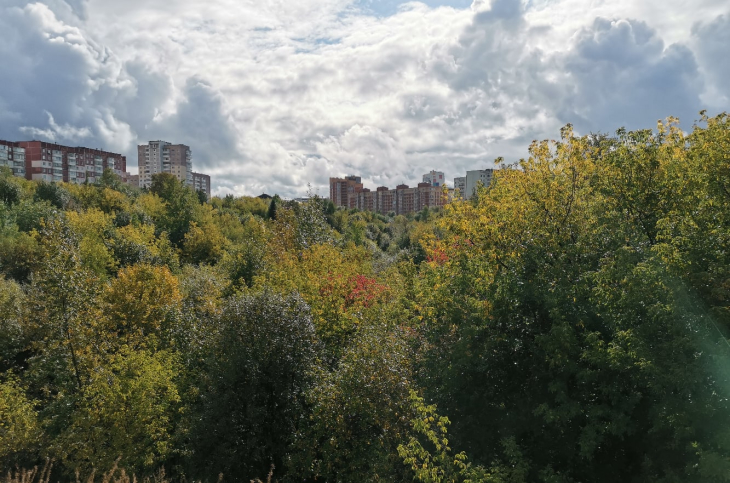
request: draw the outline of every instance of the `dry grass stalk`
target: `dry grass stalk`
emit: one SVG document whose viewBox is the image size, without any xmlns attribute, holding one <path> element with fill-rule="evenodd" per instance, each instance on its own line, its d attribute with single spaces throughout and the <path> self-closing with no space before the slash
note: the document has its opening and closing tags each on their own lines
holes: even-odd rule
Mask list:
<svg viewBox="0 0 730 483">
<path fill-rule="evenodd" d="M 275 467 L 272 463 L 270 470 L 267 477 L 266 483 L 272 483 L 273 474 Z M 251 483 L 265 483 L 260 480 L 260 479 L 256 478 L 255 480 L 251 480 Z M 219 483 L 222 479 L 222 474 L 220 474 L 219 477 Z"/>
</svg>

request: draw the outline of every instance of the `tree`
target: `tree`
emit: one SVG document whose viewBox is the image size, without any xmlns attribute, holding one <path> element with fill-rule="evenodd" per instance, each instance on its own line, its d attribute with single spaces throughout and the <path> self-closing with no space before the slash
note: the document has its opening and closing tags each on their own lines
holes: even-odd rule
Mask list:
<svg viewBox="0 0 730 483">
<path fill-rule="evenodd" d="M 170 331 L 181 307 L 182 296 L 179 290 L 178 282 L 167 267 L 139 264 L 122 269 L 104 292 L 104 311 L 108 334 L 111 338 L 111 343 L 117 345 L 120 341 L 131 347 L 155 348 L 168 345 L 171 335 Z"/>
<path fill-rule="evenodd" d="M 65 209 L 71 199 L 70 193 L 60 184 L 53 182 L 50 183 L 42 181 L 37 184 L 34 196 L 34 201 L 40 201 L 44 200 L 47 201 L 52 205 L 59 209 Z"/>
<path fill-rule="evenodd" d="M 0 381 L 0 471 L 10 471 L 15 464 L 23 464 L 33 460 L 23 454 L 37 450 L 36 445 L 40 442 L 42 432 L 35 407 L 36 402 L 28 397 L 18 378 L 11 373 Z"/>
<path fill-rule="evenodd" d="M 197 196 L 193 190 L 185 185 L 174 176 L 168 173 L 153 174 L 150 192 L 160 197 L 164 202 L 164 214 L 155 221 L 159 232 L 165 231 L 173 245 L 182 247 L 185 236 L 188 232 L 193 222 L 199 222 L 199 214 L 200 204 Z"/>
<path fill-rule="evenodd" d="M 361 329 L 358 336 L 346 350 L 333 371 L 322 371 L 308 395 L 312 408 L 312 415 L 297 436 L 296 449 L 291 457 L 294 463 L 293 474 L 315 480 L 348 482 L 411 481 L 413 476 L 402 466 L 397 448 L 410 433 L 409 422 L 411 415 L 408 397 L 412 382 L 412 354 L 405 333 L 388 321 L 391 314 L 381 313 L 364 322 L 367 326 Z"/>
<path fill-rule="evenodd" d="M 85 383 L 93 358 L 90 351 L 95 333 L 95 299 L 99 289 L 99 280 L 97 276 L 83 267 L 79 254 L 79 237 L 64 220 L 54 220 L 45 225 L 37 239 L 43 254 L 41 269 L 32 274 L 32 283 L 29 293 L 29 303 L 32 308 L 29 312 L 30 326 L 34 332 L 36 354 L 32 363 L 38 370 L 43 384 L 52 384 L 48 391 L 73 394 L 81 389 Z M 49 373 L 44 365 L 48 363 L 55 365 L 58 373 Z"/>
<path fill-rule="evenodd" d="M 16 204 L 20 201 L 22 191 L 20 187 L 12 178 L 12 173 L 9 168 L 3 167 L 0 170 L 0 202 L 1 202 L 9 206 Z"/>
<path fill-rule="evenodd" d="M 297 427 L 306 415 L 304 395 L 311 382 L 318 355 L 318 343 L 307 305 L 296 294 L 284 297 L 265 292 L 254 295 L 241 295 L 229 301 L 217 321 L 221 332 L 208 347 L 207 368 L 202 372 L 199 384 L 199 398 L 195 407 L 196 417 L 191 432 L 192 457 L 188 461 L 191 473 L 200 476 L 221 471 L 230 481 L 248 481 L 260 475 L 266 474 L 272 462 L 280 472 L 285 472 L 292 439 Z"/>
<path fill-rule="evenodd" d="M 277 205 L 281 203 L 281 201 L 278 195 L 274 195 L 270 202 L 267 214 L 267 218 L 270 220 L 274 220 L 274 222 L 277 218 Z"/>
<path fill-rule="evenodd" d="M 24 314 L 25 294 L 19 283 L 0 277 L 0 374 L 12 369 L 16 369 L 24 363 L 25 356 L 23 352 L 27 349 L 29 344 L 28 335 L 25 330 L 23 318 Z"/>
<path fill-rule="evenodd" d="M 660 128 L 659 133 L 618 133 L 619 145 L 598 145 L 590 139 L 575 137 L 567 125 L 559 142 L 534 142 L 530 149 L 531 158 L 521 161 L 518 169 L 501 169 L 492 187 L 474 201 L 449 204 L 440 225 L 443 237 L 429 242 L 420 305 L 425 322 L 419 331 L 427 341 L 422 376 L 427 393 L 452 420 L 453 441 L 477 463 L 486 466 L 496 459 L 508 460 L 507 442 L 528 461 L 527 481 L 610 481 L 635 478 L 648 481 L 710 481 L 727 468 L 729 451 L 722 435 L 705 429 L 725 427 L 729 412 L 724 394 L 729 378 L 716 361 L 729 359 L 724 340 L 718 341 L 705 309 L 695 301 L 671 265 L 681 259 L 676 249 L 663 252 L 664 228 L 698 214 L 696 202 L 683 203 L 683 197 L 706 199 L 706 193 L 678 181 L 694 177 L 686 162 L 689 145 L 678 130 Z"/>
<path fill-rule="evenodd" d="M 69 422 L 51 446 L 51 452 L 67 466 L 88 474 L 95 468 L 110 468 L 119 457 L 121 466 L 131 471 L 151 474 L 172 452 L 172 434 L 179 416 L 180 398 L 175 381 L 178 361 L 174 353 L 167 351 L 152 353 L 148 351 L 124 348 L 103 363 L 96 366 L 79 400 Z"/>
<path fill-rule="evenodd" d="M 215 224 L 210 223 L 200 227 L 194 221 L 185 236 L 182 252 L 185 260 L 190 263 L 197 264 L 204 263 L 214 265 L 221 259 L 225 251 L 227 241 Z"/>
</svg>

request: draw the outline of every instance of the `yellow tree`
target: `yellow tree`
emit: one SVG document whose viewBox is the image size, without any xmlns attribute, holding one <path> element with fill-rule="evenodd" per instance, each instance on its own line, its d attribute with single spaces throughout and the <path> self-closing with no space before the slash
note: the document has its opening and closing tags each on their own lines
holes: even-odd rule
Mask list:
<svg viewBox="0 0 730 483">
<path fill-rule="evenodd" d="M 121 342 L 132 347 L 155 347 L 170 336 L 169 331 L 181 307 L 182 297 L 178 285 L 178 281 L 167 267 L 139 264 L 120 270 L 116 278 L 111 282 L 102 295 L 104 303 L 104 318 L 109 334 L 113 334 L 112 343 L 118 337 Z"/>
</svg>

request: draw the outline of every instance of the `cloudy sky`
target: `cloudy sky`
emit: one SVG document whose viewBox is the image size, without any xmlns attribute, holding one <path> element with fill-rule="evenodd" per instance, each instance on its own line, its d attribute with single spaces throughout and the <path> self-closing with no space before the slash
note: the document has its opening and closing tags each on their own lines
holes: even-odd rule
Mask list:
<svg viewBox="0 0 730 483">
<path fill-rule="evenodd" d="M 360 173 L 368 187 L 417 182 L 429 169 L 441 169 L 451 179 L 469 169 L 489 167 L 498 155 L 512 161 L 524 156 L 530 140 L 558 137 L 560 127 L 571 122 L 579 133 L 653 127 L 660 118 L 677 115 L 689 129 L 703 108 L 714 114 L 730 109 L 730 4 L 725 0 L 429 0 L 420 3 L 392 0 L 65 0 L 0 0 L 0 140 L 41 139 L 126 153 L 130 172 L 136 172 L 136 145 L 156 138 L 192 146 L 194 170 L 212 174 L 214 193 L 304 195 L 308 185 L 327 196 L 328 177 Z"/>
</svg>

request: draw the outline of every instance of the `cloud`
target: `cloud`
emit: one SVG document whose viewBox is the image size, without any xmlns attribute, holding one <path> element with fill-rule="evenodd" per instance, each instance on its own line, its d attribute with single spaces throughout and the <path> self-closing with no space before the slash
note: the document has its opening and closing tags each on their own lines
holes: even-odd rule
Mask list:
<svg viewBox="0 0 730 483">
<path fill-rule="evenodd" d="M 156 138 L 191 145 L 195 169 L 211 174 L 216 193 L 304 195 L 308 183 L 325 195 L 329 175 L 360 174 L 371 188 L 381 184 L 416 183 L 427 170 L 441 169 L 452 179 L 468 169 L 489 166 L 498 155 L 513 160 L 525 155 L 530 140 L 557 137 L 561 126 L 571 121 L 580 132 L 652 127 L 659 117 L 680 116 L 688 127 L 700 109 L 719 110 L 730 107 L 727 80 L 730 70 L 725 51 L 730 41 L 730 13 L 722 0 L 697 0 L 689 10 L 683 0 L 587 2 L 583 0 L 475 0 L 469 9 L 464 0 L 401 2 L 389 0 L 310 0 L 255 3 L 230 0 L 130 0 L 122 3 L 103 0 L 7 0 L 0 9 L 0 55 L 6 67 L 0 70 L 0 139 L 19 139 L 34 135 L 59 142 L 80 143 L 124 153 L 133 172 L 136 165 L 136 145 Z"/>
<path fill-rule="evenodd" d="M 86 37 L 81 28 L 63 22 L 45 4 L 34 3 L 23 6 L 6 8 L 0 16 L 0 30 L 3 34 L 0 51 L 8 67 L 0 70 L 0 100 L 10 115 L 0 119 L 0 137 L 14 139 L 30 135 L 58 142 L 74 143 L 82 139 L 94 147 L 101 146 L 115 150 L 128 149 L 130 127 L 114 116 L 115 107 L 120 97 L 131 88 L 131 80 L 126 74 L 119 59 L 107 48 Z"/>
<path fill-rule="evenodd" d="M 565 58 L 565 68 L 571 83 L 572 91 L 562 104 L 567 107 L 561 111 L 561 119 L 565 122 L 573 122 L 582 132 L 614 129 L 623 126 L 632 129 L 654 126 L 656 121 L 671 116 L 678 116 L 686 122 L 695 119 L 702 105 L 699 98 L 703 85 L 693 52 L 682 44 L 673 44 L 667 47 L 657 33 L 644 22 L 628 19 L 610 20 L 598 17 L 591 26 L 582 29 L 576 34 L 574 47 Z"/>
<path fill-rule="evenodd" d="M 692 30 L 694 45 L 702 70 L 707 73 L 706 78 L 710 88 L 707 98 L 709 102 L 713 102 L 721 105 L 723 109 L 730 109 L 730 85 L 728 81 L 730 77 L 730 61 L 727 56 L 727 51 L 730 44 L 730 9 L 726 14 L 719 15 L 709 22 L 698 22 L 693 25 Z"/>
<path fill-rule="evenodd" d="M 74 142 L 79 141 L 90 136 L 92 132 L 86 127 L 76 128 L 68 124 L 58 125 L 55 121 L 52 114 L 46 111 L 48 118 L 49 129 L 44 130 L 28 126 L 20 126 L 19 131 L 30 136 L 46 138 L 52 141 L 61 140 Z"/>
</svg>

